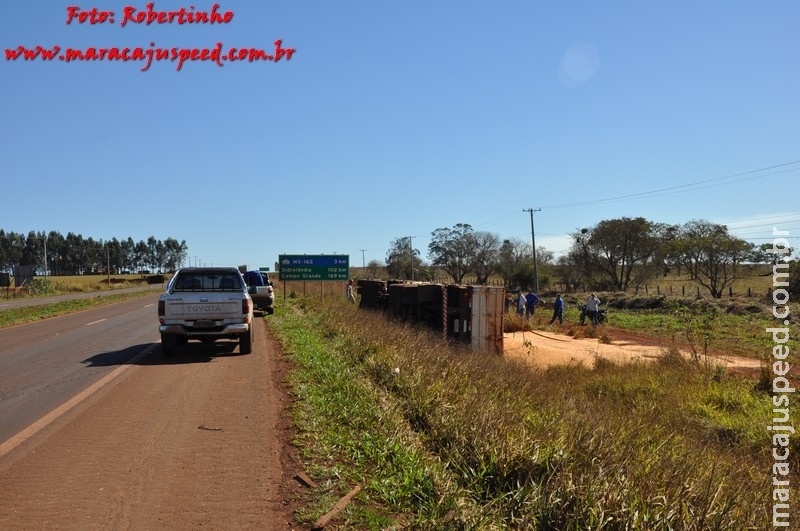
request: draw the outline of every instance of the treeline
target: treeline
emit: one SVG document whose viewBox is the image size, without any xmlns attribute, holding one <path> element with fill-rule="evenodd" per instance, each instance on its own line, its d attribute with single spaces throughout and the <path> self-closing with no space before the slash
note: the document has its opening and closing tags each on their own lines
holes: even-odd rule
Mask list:
<svg viewBox="0 0 800 531">
<path fill-rule="evenodd" d="M 0 230 L 0 272 L 12 272 L 16 266 L 33 266 L 38 275 L 74 275 L 86 274 L 109 271 L 116 274 L 149 271 L 173 271 L 186 261 L 188 249 L 185 241 L 179 241 L 170 237 L 162 241 L 151 235 L 146 241 L 142 240 L 136 242 L 130 237 L 124 240 L 113 239 L 106 241 L 90 237 L 86 238 L 79 234 L 69 233 L 65 236 L 56 231 L 44 232 L 31 231 L 26 235 Z"/>
<path fill-rule="evenodd" d="M 691 278 L 717 299 L 743 274 L 742 264 L 772 264 L 776 279 L 788 282 L 791 268 L 791 289 L 800 290 L 800 267 L 790 260 L 793 248 L 769 243 L 758 246 L 730 234 L 726 226 L 702 220 L 694 220 L 681 225 L 658 223 L 639 217 L 605 220 L 592 227 L 581 229 L 571 234 L 573 243 L 567 253 L 555 260 L 553 253 L 542 247 L 537 247 L 535 262 L 531 243 L 513 239 L 502 240 L 498 235 L 483 231 L 474 231 L 469 224 L 460 223 L 451 228 L 439 228 L 432 232 L 427 254 L 430 263 L 423 262 L 419 249 L 413 249 L 411 237 L 397 238 L 390 245 L 385 266 L 392 277 L 422 280 L 434 279 L 442 271 L 459 284 L 468 275 L 476 277 L 478 284 L 487 284 L 490 277 L 500 276 L 508 289 L 516 289 L 556 283 L 568 286 L 570 291 L 589 290 L 620 291 L 631 289 L 637 290 L 653 279 L 672 273 Z M 380 264 L 370 262 L 370 267 L 375 268 Z"/>
</svg>

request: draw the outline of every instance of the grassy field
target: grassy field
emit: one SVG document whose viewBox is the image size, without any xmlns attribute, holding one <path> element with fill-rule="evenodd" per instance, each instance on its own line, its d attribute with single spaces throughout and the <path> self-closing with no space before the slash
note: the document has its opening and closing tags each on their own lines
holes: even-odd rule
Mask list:
<svg viewBox="0 0 800 531">
<path fill-rule="evenodd" d="M 660 363 L 618 366 L 600 361 L 595 369 L 570 367 L 535 370 L 499 357 L 466 351 L 434 334 L 390 321 L 383 314 L 356 310 L 339 296 L 287 299 L 266 322 L 297 366 L 290 379 L 297 399 L 293 411 L 307 471 L 321 486 L 309 492 L 302 520 L 312 522 L 357 484 L 365 488 L 343 513 L 340 529 L 384 529 L 399 525 L 415 529 L 765 529 L 771 525 L 772 440 L 766 427 L 773 420 L 772 402 L 758 382 L 704 369 L 667 350 Z M 797 437 L 790 437 L 791 467 L 796 468 L 800 448 Z M 799 494 L 796 484 L 791 486 L 791 500 Z M 798 413 L 791 409 L 791 421 L 797 425 Z M 794 522 L 800 514 L 792 505 Z"/>
<path fill-rule="evenodd" d="M 109 282 L 109 277 L 98 275 L 83 275 L 79 276 L 51 276 L 45 281 L 44 277 L 36 277 L 31 285 L 24 289 L 16 290 L 10 289 L 4 293 L 0 289 L 0 297 L 6 300 L 33 299 L 49 296 L 97 292 L 96 296 L 47 304 L 40 304 L 0 311 L 0 328 L 18 325 L 67 314 L 113 303 L 131 298 L 150 294 L 153 291 L 143 291 L 131 293 L 114 292 L 124 288 L 147 286 L 146 281 L 139 275 L 112 275 Z M 160 289 L 160 284 L 152 289 Z"/>
<path fill-rule="evenodd" d="M 100 291 L 107 291 L 124 288 L 146 285 L 147 281 L 142 275 L 113 275 L 109 276 L 103 275 L 76 275 L 72 276 L 63 276 L 35 277 L 30 285 L 19 288 L 11 287 L 7 290 L 0 288 L 0 298 L 24 298 L 73 293 L 82 293 Z"/>
<path fill-rule="evenodd" d="M 136 297 L 145 296 L 153 293 L 148 291 L 139 291 L 128 293 L 119 293 L 109 292 L 96 296 L 53 303 L 28 306 L 0 311 L 0 328 L 8 327 L 37 321 L 68 314 L 92 308 L 106 305 Z"/>
<path fill-rule="evenodd" d="M 775 325 L 765 301 L 742 297 L 722 300 L 605 294 L 600 297 L 612 305 L 608 325 L 579 327 L 577 305 L 583 296 L 569 296 L 564 333 L 613 335 L 618 329 L 664 340 L 664 356 L 658 363 L 618 366 L 598 359 L 595 367 L 531 368 L 497 356 L 476 353 L 444 341 L 439 335 L 388 320 L 383 314 L 358 310 L 345 301 L 344 284 L 278 283 L 276 313 L 265 321 L 296 366 L 289 378 L 296 399 L 292 410 L 306 470 L 321 486 L 308 492 L 300 519 L 312 523 L 356 484 L 364 488 L 336 521 L 336 529 L 385 529 L 400 525 L 415 529 L 567 529 L 765 529 L 771 525 L 773 460 L 770 426 L 774 413 L 767 380 L 743 378 L 684 360 L 670 346 L 680 341 L 762 358 L 770 355 L 770 339 L 763 327 Z M 0 326 L 41 319 L 133 296 L 111 293 L 89 299 L 0 312 Z M 789 465 L 796 471 L 800 454 L 798 438 L 791 434 Z M 545 310 L 526 326 L 549 328 Z M 94 291 L 90 283 L 64 289 Z M 798 426 L 798 413 L 791 407 L 790 424 Z M 790 500 L 798 498 L 798 486 L 792 483 Z M 792 503 L 792 521 L 796 522 L 800 512 Z"/>
<path fill-rule="evenodd" d="M 720 299 L 713 299 L 709 296 L 695 297 L 695 282 L 675 277 L 664 277 L 665 286 L 672 285 L 674 295 L 670 295 L 668 288 L 659 290 L 660 295 L 654 289 L 642 290 L 638 293 L 598 293 L 608 311 L 609 318 L 601 333 L 612 339 L 616 330 L 658 341 L 666 347 L 695 348 L 700 352 L 713 351 L 718 354 L 728 354 L 763 359 L 771 353 L 771 336 L 764 332 L 766 328 L 775 326 L 776 320 L 771 314 L 772 306 L 765 296 L 773 278 L 755 274 L 735 283 L 734 297 L 726 296 Z M 579 305 L 585 302 L 588 293 L 564 294 L 566 327 L 549 326 L 551 295 L 542 295 L 546 302 L 538 309 L 534 320 L 526 325 L 538 329 L 555 330 L 579 337 L 591 332 L 585 327 L 579 327 Z M 345 296 L 346 283 L 298 282 L 275 282 L 277 305 L 291 297 L 306 297 L 312 300 L 321 300 L 328 296 Z M 791 322 L 800 322 L 800 304 L 791 302 Z M 689 296 L 681 296 L 680 285 L 685 285 Z M 746 295 L 748 286 L 752 296 Z M 754 273 L 763 273 L 757 268 Z"/>
<path fill-rule="evenodd" d="M 606 324 L 593 333 L 603 333 L 613 339 L 617 331 L 657 341 L 665 347 L 694 348 L 700 354 L 710 353 L 741 356 L 756 359 L 763 359 L 770 356 L 773 344 L 771 335 L 765 332 L 766 328 L 777 326 L 778 322 L 772 314 L 772 304 L 765 302 L 763 298 L 737 297 L 720 299 L 658 296 L 638 296 L 616 293 L 599 293 L 599 297 L 608 311 Z M 566 296 L 565 328 L 547 325 L 551 315 L 547 306 L 539 311 L 529 326 L 533 328 L 565 332 L 576 337 L 583 337 L 592 327 L 580 327 L 578 305 L 584 301 L 586 294 Z M 791 302 L 791 323 L 800 322 L 800 304 Z M 796 348 L 798 342 L 794 338 L 789 344 Z"/>
</svg>

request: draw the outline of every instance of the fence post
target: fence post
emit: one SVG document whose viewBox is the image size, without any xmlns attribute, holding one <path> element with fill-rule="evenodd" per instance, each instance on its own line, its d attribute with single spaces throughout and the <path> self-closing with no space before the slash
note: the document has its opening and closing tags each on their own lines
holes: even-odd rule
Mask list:
<svg viewBox="0 0 800 531">
<path fill-rule="evenodd" d="M 732 286 L 729 286 L 729 297 L 733 297 Z"/>
<path fill-rule="evenodd" d="M 685 287 L 687 286 L 683 285 L 682 286 L 682 296 L 686 297 L 685 296 Z"/>
</svg>

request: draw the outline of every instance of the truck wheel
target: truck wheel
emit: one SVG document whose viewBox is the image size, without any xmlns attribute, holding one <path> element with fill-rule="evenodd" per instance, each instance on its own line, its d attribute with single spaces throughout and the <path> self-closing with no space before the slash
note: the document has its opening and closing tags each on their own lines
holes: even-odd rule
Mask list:
<svg viewBox="0 0 800 531">
<path fill-rule="evenodd" d="M 170 334 L 161 334 L 162 351 L 164 356 L 170 356 L 174 353 L 174 349 L 177 343 L 177 336 Z"/>
<path fill-rule="evenodd" d="M 252 351 L 252 336 L 253 332 L 252 328 L 247 332 L 239 334 L 239 342 L 240 354 L 250 354 Z"/>
</svg>

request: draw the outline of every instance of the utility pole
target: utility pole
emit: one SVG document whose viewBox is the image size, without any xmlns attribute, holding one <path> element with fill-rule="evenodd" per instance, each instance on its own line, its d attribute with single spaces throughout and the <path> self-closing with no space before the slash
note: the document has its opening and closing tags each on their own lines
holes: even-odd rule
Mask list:
<svg viewBox="0 0 800 531">
<path fill-rule="evenodd" d="M 45 230 L 43 239 L 44 247 L 44 276 L 45 288 L 47 291 L 47 277 L 48 273 L 47 268 L 48 270 L 47 257 L 47 243 L 48 235 L 46 231 Z"/>
<path fill-rule="evenodd" d="M 528 209 L 523 209 L 523 212 L 530 212 L 532 245 L 533 253 L 534 279 L 534 291 L 538 294 L 539 290 L 538 277 L 538 273 L 536 251 L 535 239 L 534 218 L 534 212 L 541 211 L 541 208 L 535 209 L 530 208 Z"/>
<path fill-rule="evenodd" d="M 365 257 L 364 253 L 366 250 L 367 249 L 363 249 L 359 250 L 362 252 L 362 268 L 365 269 Z"/>
</svg>

